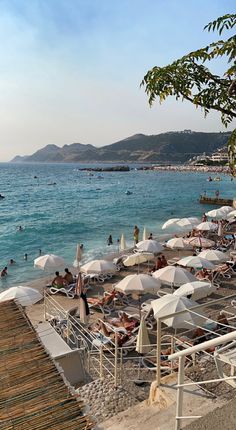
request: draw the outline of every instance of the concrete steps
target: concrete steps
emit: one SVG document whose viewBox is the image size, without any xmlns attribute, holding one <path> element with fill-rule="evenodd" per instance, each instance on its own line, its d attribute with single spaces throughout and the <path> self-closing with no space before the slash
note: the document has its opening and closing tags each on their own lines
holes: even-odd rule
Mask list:
<svg viewBox="0 0 236 430">
<path fill-rule="evenodd" d="M 176 402 L 176 389 L 174 385 L 177 383 L 177 375 L 172 375 L 164 378 L 163 385 L 159 388 L 155 389 L 155 383 L 153 383 L 149 401 L 146 401 L 134 406 L 106 421 L 100 424 L 97 428 L 100 430 L 168 430 L 174 430 L 175 426 Z M 214 399 L 206 394 L 196 386 L 189 386 L 184 393 L 184 406 L 183 415 L 187 416 L 192 415 L 198 415 L 202 416 L 222 405 L 222 403 Z M 182 428 L 189 424 L 192 420 L 182 420 Z"/>
</svg>

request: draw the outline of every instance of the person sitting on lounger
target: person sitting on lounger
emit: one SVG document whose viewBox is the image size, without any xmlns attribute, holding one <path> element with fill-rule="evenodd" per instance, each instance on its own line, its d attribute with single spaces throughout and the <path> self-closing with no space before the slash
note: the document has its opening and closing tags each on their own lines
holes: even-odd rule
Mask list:
<svg viewBox="0 0 236 430">
<path fill-rule="evenodd" d="M 54 275 L 56 275 L 52 282 L 52 286 L 58 288 L 62 288 L 66 286 L 67 284 L 64 278 L 60 275 L 58 271 L 54 273 L 56 274 Z"/>
<path fill-rule="evenodd" d="M 99 321 L 96 326 L 96 330 L 94 331 L 98 331 L 101 333 L 106 337 L 111 339 L 114 343 L 115 339 L 115 336 L 117 339 L 118 347 L 121 347 L 130 337 L 131 336 L 127 333 L 116 332 L 116 333 L 113 331 L 108 329 L 108 327 L 101 321 Z"/>
<path fill-rule="evenodd" d="M 139 325 L 139 321 L 137 319 L 130 317 L 124 312 L 123 311 L 119 318 L 114 318 L 108 319 L 108 321 L 112 326 L 117 327 L 125 328 L 128 332 L 130 332 L 136 327 Z"/>
<path fill-rule="evenodd" d="M 162 268 L 166 267 L 167 265 L 168 267 L 168 263 L 165 256 L 163 254 L 161 257 Z"/>
<path fill-rule="evenodd" d="M 230 269 L 231 267 L 230 263 L 226 262 L 226 263 L 219 265 L 214 269 L 213 273 L 218 272 L 223 273 L 227 271 L 228 271 L 229 267 Z"/>
<path fill-rule="evenodd" d="M 69 268 L 65 268 L 65 272 L 64 279 L 65 280 L 67 285 L 73 284 L 74 282 L 73 276 L 71 272 L 67 269 Z"/>
<path fill-rule="evenodd" d="M 195 275 L 199 280 L 206 279 L 210 281 L 212 280 L 212 274 L 207 270 L 203 268 L 204 269 L 202 269 L 195 274 L 197 275 Z"/>
</svg>

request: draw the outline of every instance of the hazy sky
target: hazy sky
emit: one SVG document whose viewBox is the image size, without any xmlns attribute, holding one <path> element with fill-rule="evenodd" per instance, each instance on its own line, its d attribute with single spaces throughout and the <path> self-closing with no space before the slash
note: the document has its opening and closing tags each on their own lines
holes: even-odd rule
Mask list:
<svg viewBox="0 0 236 430">
<path fill-rule="evenodd" d="M 188 128 L 198 131 L 223 131 L 219 114 L 210 114 L 206 120 L 202 113 L 189 104 L 169 100 L 160 106 L 157 102 L 151 110 L 143 89 L 139 85 L 146 71 L 155 65 L 164 65 L 192 50 L 199 48 L 216 39 L 216 35 L 203 31 L 204 25 L 216 18 L 227 13 L 235 13 L 235 0 L 0 0 L 0 161 L 6 161 L 18 154 L 23 155 L 30 154 L 49 143 L 54 143 L 60 146 L 74 142 L 89 143 L 98 146 L 109 144 L 136 133 L 155 134 L 171 130 L 181 130 Z M 224 67 L 220 62 L 217 66 L 217 73 Z"/>
</svg>

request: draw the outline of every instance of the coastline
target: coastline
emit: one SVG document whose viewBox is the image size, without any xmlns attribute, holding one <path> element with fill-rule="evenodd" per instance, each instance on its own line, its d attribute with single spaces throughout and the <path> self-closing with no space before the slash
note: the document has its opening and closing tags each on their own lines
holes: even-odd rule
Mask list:
<svg viewBox="0 0 236 430">
<path fill-rule="evenodd" d="M 210 166 L 202 165 L 172 164 L 160 165 L 156 164 L 144 165 L 134 168 L 130 167 L 129 164 L 123 165 L 123 163 L 119 163 L 115 166 L 109 166 L 110 163 L 104 163 L 108 165 L 105 167 L 83 167 L 78 169 L 79 171 L 86 172 L 103 172 L 101 173 L 110 172 L 129 172 L 133 170 L 142 171 L 157 171 L 180 172 L 217 173 L 230 174 L 229 166 Z"/>
</svg>

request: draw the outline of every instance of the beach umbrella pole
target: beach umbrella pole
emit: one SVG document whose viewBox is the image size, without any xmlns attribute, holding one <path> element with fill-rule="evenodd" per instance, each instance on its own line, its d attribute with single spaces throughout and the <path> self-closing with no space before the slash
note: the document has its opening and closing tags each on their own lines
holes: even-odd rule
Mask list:
<svg viewBox="0 0 236 430">
<path fill-rule="evenodd" d="M 161 376 L 161 372 L 160 368 L 161 364 L 161 321 L 158 317 L 157 319 L 157 347 L 156 352 L 157 350 L 156 361 L 156 376 L 157 386 L 160 386 Z"/>
</svg>

